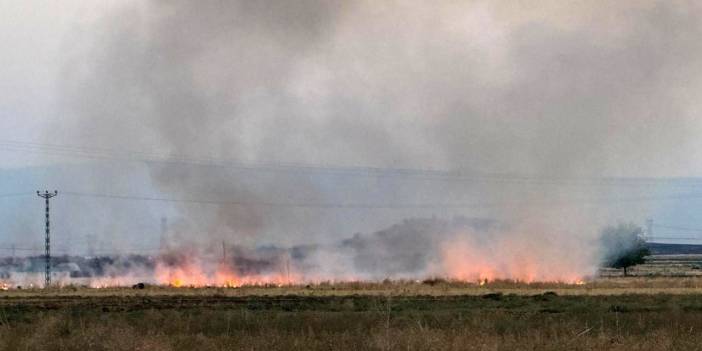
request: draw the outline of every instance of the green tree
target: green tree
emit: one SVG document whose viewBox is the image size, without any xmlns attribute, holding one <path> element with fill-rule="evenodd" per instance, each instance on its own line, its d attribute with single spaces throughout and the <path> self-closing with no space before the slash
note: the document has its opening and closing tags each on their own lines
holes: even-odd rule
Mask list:
<svg viewBox="0 0 702 351">
<path fill-rule="evenodd" d="M 627 269 L 632 266 L 646 262 L 644 258 L 650 254 L 643 236 L 643 231 L 641 227 L 631 223 L 626 224 L 621 223 L 615 226 L 609 226 L 603 229 L 600 238 L 601 244 L 604 251 L 604 265 L 608 267 L 624 269 L 624 277 L 628 275 Z"/>
</svg>

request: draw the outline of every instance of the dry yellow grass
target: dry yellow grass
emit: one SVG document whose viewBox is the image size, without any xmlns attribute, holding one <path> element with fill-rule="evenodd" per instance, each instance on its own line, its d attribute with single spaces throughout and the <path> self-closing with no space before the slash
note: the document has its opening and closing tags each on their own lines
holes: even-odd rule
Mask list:
<svg viewBox="0 0 702 351">
<path fill-rule="evenodd" d="M 633 294 L 702 294 L 702 277 L 673 278 L 667 277 L 630 277 L 626 278 L 611 278 L 594 280 L 581 284 L 549 283 L 526 283 L 507 281 L 496 281 L 481 285 L 473 283 L 446 281 L 441 280 L 420 282 L 410 281 L 362 282 L 323 283 L 319 284 L 282 286 L 246 286 L 235 288 L 219 288 L 215 287 L 201 288 L 150 286 L 142 290 L 123 287 L 105 288 L 92 288 L 71 286 L 48 289 L 14 289 L 0 292 L 0 296 L 20 296 L 43 295 L 66 296 L 97 296 L 118 295 L 131 296 L 154 295 L 178 295 L 195 296 L 199 295 L 242 296 L 279 296 L 288 295 L 311 296 L 347 296 L 352 295 L 415 296 L 419 295 L 434 296 L 480 295 L 495 293 L 526 295 L 540 294 L 549 291 L 562 295 L 610 295 Z"/>
<path fill-rule="evenodd" d="M 617 278 L 592 281 L 582 285 L 539 283 L 492 282 L 483 286 L 458 282 L 435 281 L 421 282 L 353 282 L 305 286 L 220 288 L 193 289 L 189 288 L 151 287 L 141 290 L 126 288 L 91 289 L 76 287 L 65 287 L 60 289 L 12 290 L 0 292 L 0 350 L 271 350 L 284 349 L 309 350 L 599 350 L 697 350 L 702 342 L 702 334 L 698 333 L 702 320 L 702 278 Z"/>
</svg>

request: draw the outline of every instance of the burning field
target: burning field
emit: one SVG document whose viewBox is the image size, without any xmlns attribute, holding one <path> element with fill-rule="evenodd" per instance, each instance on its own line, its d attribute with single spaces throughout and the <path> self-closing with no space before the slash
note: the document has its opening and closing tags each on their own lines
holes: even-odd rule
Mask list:
<svg viewBox="0 0 702 351">
<path fill-rule="evenodd" d="M 581 248 L 577 255 L 561 246 L 535 245 L 530 240 L 523 240 L 495 221 L 460 217 L 450 221 L 434 219 L 411 219 L 370 235 L 357 235 L 332 245 L 309 245 L 284 248 L 272 246 L 252 248 L 223 244 L 210 247 L 194 246 L 165 249 L 156 256 L 128 255 L 85 257 L 66 256 L 53 258 L 53 281 L 57 286 L 126 287 L 139 283 L 178 287 L 224 287 L 300 285 L 328 282 L 397 280 L 420 281 L 434 279 L 480 283 L 499 280 L 527 283 L 542 282 L 578 283 L 594 276 L 598 267 L 591 253 Z M 41 257 L 0 261 L 0 270 L 6 277 L 2 280 L 10 286 L 40 286 L 42 277 L 36 268 L 41 266 Z"/>
<path fill-rule="evenodd" d="M 0 1 L 0 350 L 691 350 L 702 346 L 702 151 L 702 4 L 695 0 L 571 1 L 168 0 L 74 0 L 66 1 Z M 650 244 L 687 246 L 688 253 L 651 254 Z"/>
<path fill-rule="evenodd" d="M 39 156 L 17 159 L 18 173 L 2 184 L 12 196 L 18 189 L 51 186 L 61 191 L 53 200 L 55 244 L 70 258 L 55 257 L 54 282 L 59 285 L 128 286 L 139 282 L 180 287 L 312 284 L 321 282 L 443 279 L 477 283 L 497 280 L 578 283 L 595 275 L 603 255 L 596 238 L 602 226 L 619 221 L 640 223 L 660 210 L 662 200 L 700 198 L 686 191 L 700 183 L 677 177 L 696 174 L 699 122 L 695 99 L 680 91 L 698 91 L 697 73 L 699 24 L 676 6 L 577 6 L 543 5 L 543 13 L 491 1 L 392 4 L 380 5 L 365 1 L 226 1 L 129 1 L 104 8 L 100 15 L 68 29 L 54 63 L 57 74 L 51 106 L 30 115 L 55 115 L 33 139 L 0 141 L 4 149 Z M 16 244 L 35 255 L 38 232 L 35 203 L 4 202 L 1 220 L 9 222 L 6 250 Z M 11 286 L 40 285 L 41 261 L 32 257 L 0 267 L 0 278 Z M 90 254 L 98 240 L 103 245 L 100 254 Z M 159 217 L 170 221 L 159 233 Z"/>
</svg>

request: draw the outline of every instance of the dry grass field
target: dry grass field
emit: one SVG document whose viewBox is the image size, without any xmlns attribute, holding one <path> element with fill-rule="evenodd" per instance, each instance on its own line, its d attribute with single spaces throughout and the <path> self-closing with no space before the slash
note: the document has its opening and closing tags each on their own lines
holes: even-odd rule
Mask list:
<svg viewBox="0 0 702 351">
<path fill-rule="evenodd" d="M 144 290 L 125 288 L 104 288 L 96 289 L 78 286 L 67 286 L 51 289 L 10 289 L 6 291 L 0 291 L 0 297 L 17 296 L 101 296 L 184 295 L 260 296 L 279 296 L 284 295 L 317 296 L 374 295 L 383 296 L 415 296 L 419 295 L 436 296 L 467 295 L 482 295 L 492 293 L 530 295 L 547 292 L 555 292 L 559 295 L 609 295 L 632 294 L 702 294 L 702 277 L 662 277 L 619 277 L 603 278 L 577 284 L 554 283 L 546 282 L 526 283 L 510 281 L 493 281 L 483 285 L 458 281 L 435 280 L 415 281 L 353 282 L 325 282 L 317 284 L 281 286 L 244 286 L 236 288 L 198 288 L 158 286 L 147 286 Z"/>
<path fill-rule="evenodd" d="M 92 289 L 69 287 L 45 290 L 9 290 L 0 292 L 0 350 L 260 350 L 283 349 L 310 350 L 658 350 L 699 350 L 702 343 L 702 278 L 614 278 L 599 280 L 580 285 L 549 283 L 529 284 L 509 282 L 495 282 L 481 285 L 443 281 L 322 284 L 312 286 L 219 288 L 192 289 L 188 288 L 148 287 L 142 290 L 128 289 Z"/>
</svg>

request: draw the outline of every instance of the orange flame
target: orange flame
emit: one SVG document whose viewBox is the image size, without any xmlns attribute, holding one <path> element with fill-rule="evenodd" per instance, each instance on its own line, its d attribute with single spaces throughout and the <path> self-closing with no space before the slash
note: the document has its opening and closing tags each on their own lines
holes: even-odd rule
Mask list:
<svg viewBox="0 0 702 351">
<path fill-rule="evenodd" d="M 218 264 L 212 271 L 205 268 L 206 264 L 191 261 L 175 265 L 169 265 L 161 263 L 157 264 L 155 271 L 155 279 L 158 284 L 167 285 L 175 287 L 238 287 L 246 285 L 273 285 L 280 286 L 298 283 L 302 281 L 301 276 L 295 272 L 262 274 L 242 275 L 238 274 L 229 266 L 225 264 Z"/>
<path fill-rule="evenodd" d="M 513 238 L 509 240 L 497 240 L 487 247 L 476 242 L 469 235 L 446 244 L 442 248 L 439 271 L 445 273 L 447 278 L 464 281 L 475 282 L 481 285 L 488 281 L 501 280 L 509 280 L 530 283 L 539 281 L 544 282 L 559 282 L 573 284 L 583 283 L 585 269 L 581 261 L 568 257 L 568 250 L 559 248 L 549 250 L 545 253 L 537 247 Z"/>
</svg>

